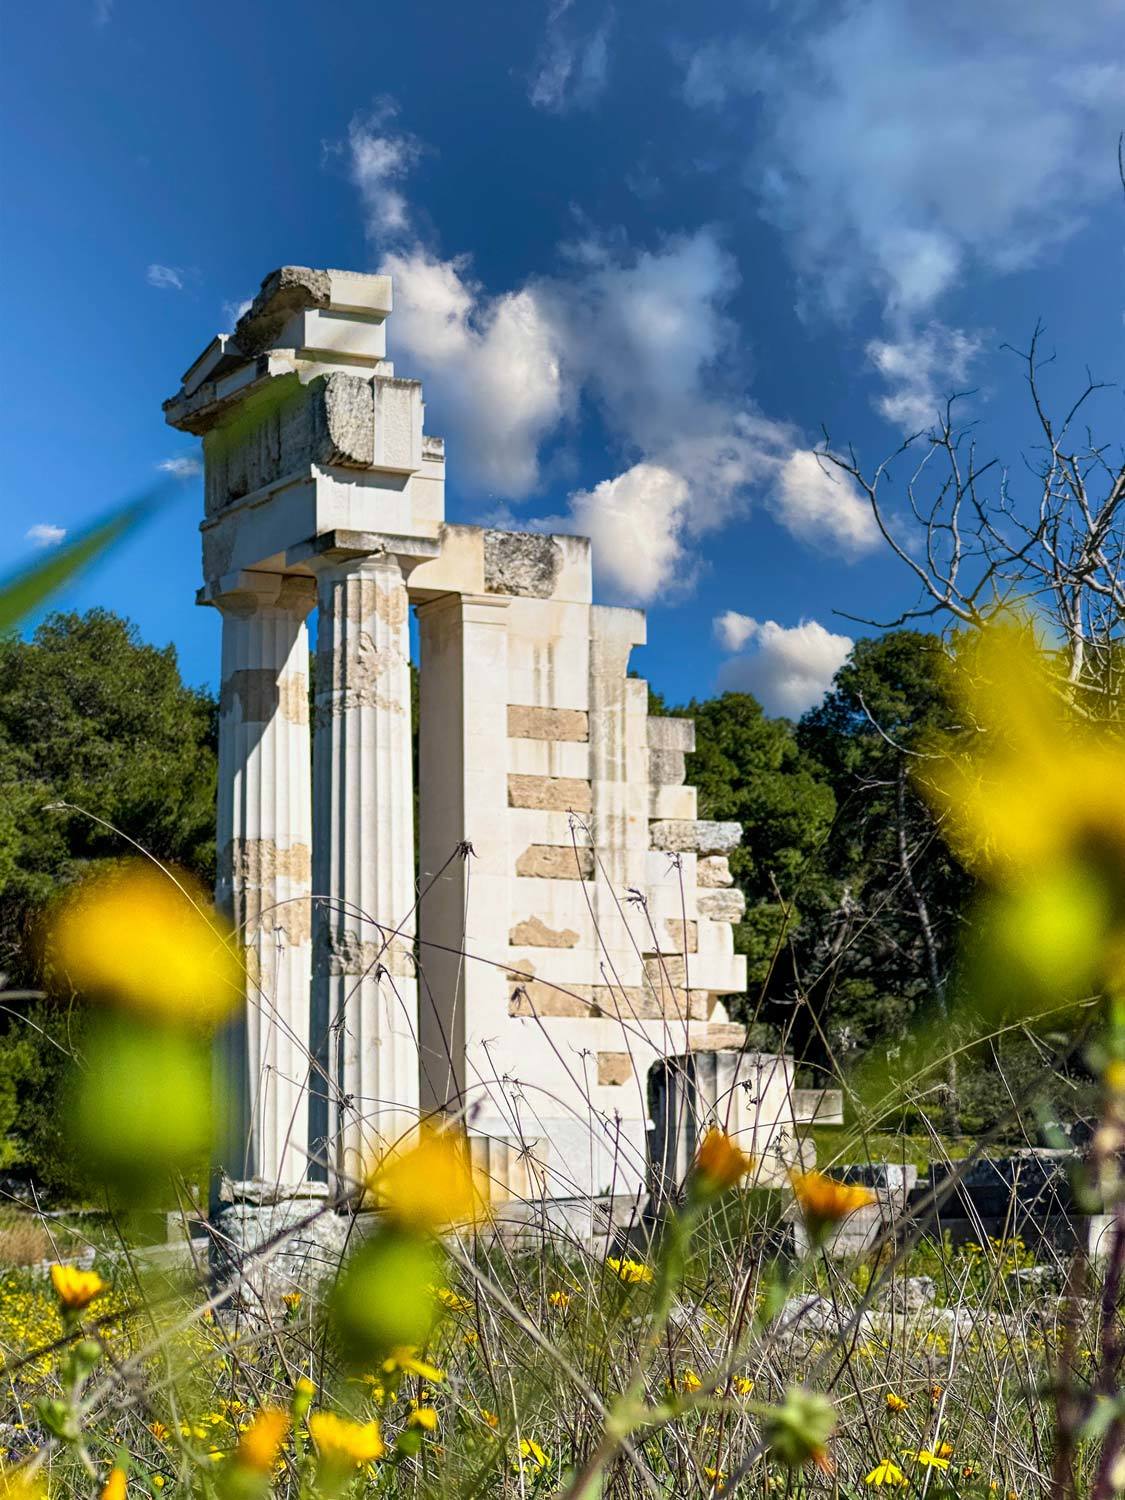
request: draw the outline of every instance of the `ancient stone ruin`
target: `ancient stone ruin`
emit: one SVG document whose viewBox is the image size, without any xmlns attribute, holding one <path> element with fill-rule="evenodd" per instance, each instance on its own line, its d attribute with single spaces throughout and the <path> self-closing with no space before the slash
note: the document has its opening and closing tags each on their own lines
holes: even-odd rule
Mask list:
<svg viewBox="0 0 1125 1500">
<path fill-rule="evenodd" d="M 695 736 L 690 720 L 648 716 L 646 683 L 629 675 L 630 651 L 646 639 L 643 613 L 592 602 L 590 541 L 577 536 L 512 533 L 444 522 L 444 442 L 425 433 L 421 383 L 396 375 L 384 352 L 393 291 L 387 277 L 287 266 L 269 275 L 233 333 L 211 341 L 164 408 L 172 426 L 202 437 L 206 478 L 201 601 L 222 613 L 218 900 L 236 922 L 248 954 L 246 1012 L 222 1039 L 226 1117 L 220 1164 L 230 1178 L 292 1194 L 354 1179 L 362 1161 L 435 1112 L 462 1121 L 498 1198 L 637 1191 L 671 1160 L 667 1063 L 744 1045 L 744 1030 L 729 1023 L 722 997 L 745 989 L 745 961 L 733 952 L 732 926 L 743 910 L 726 861 L 740 825 L 700 821 L 684 767 Z M 733 1100 L 743 1144 L 774 1162 L 793 1131 L 790 1063 L 745 1053 L 736 1067 L 710 1068 L 709 1112 L 726 1120 Z M 417 619 L 419 757 L 412 765 L 411 610 Z M 316 610 L 315 689 L 310 713 L 308 620 Z"/>
</svg>

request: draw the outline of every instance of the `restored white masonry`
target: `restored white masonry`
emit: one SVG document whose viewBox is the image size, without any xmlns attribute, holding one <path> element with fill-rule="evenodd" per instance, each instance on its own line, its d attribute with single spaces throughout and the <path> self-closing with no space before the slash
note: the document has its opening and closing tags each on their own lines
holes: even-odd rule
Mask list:
<svg viewBox="0 0 1125 1500">
<path fill-rule="evenodd" d="M 218 898 L 237 923 L 248 953 L 246 1015 L 222 1040 L 225 1173 L 297 1190 L 303 1178 L 349 1182 L 364 1161 L 434 1111 L 462 1120 L 499 1196 L 634 1191 L 648 1178 L 653 1116 L 667 1117 L 664 1060 L 744 1044 L 720 999 L 745 987 L 745 962 L 733 952 L 732 927 L 743 911 L 726 862 L 741 827 L 697 820 L 695 789 L 685 784 L 685 757 L 695 742 L 690 720 L 648 717 L 646 683 L 628 676 L 631 649 L 646 638 L 643 614 L 592 603 L 590 543 L 584 538 L 502 532 L 444 522 L 444 444 L 424 434 L 421 384 L 396 377 L 384 351 L 392 287 L 387 277 L 286 266 L 270 275 L 232 335 L 214 339 L 164 407 L 169 423 L 204 439 L 203 602 L 222 613 Z M 749 1147 L 769 1145 L 791 1121 L 783 1090 L 761 1122 L 747 1109 L 749 1059 L 737 1074 L 739 1126 Z M 417 848 L 409 656 L 412 606 L 419 649 Z M 317 645 L 311 694 L 306 619 L 315 607 Z"/>
</svg>

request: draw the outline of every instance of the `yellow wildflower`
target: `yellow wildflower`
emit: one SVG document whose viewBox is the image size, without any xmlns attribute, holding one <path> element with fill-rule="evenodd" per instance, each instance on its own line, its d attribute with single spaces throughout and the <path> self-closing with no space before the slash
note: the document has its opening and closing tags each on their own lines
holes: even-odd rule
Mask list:
<svg viewBox="0 0 1125 1500">
<path fill-rule="evenodd" d="M 864 1482 L 869 1485 L 880 1487 L 885 1485 L 904 1486 L 908 1482 L 902 1470 L 890 1459 L 883 1459 L 865 1477 Z"/>
<path fill-rule="evenodd" d="M 449 1311 L 457 1313 L 471 1311 L 474 1304 L 468 1299 L 449 1288 L 440 1287 L 434 1289 L 434 1293 L 437 1298 Z"/>
<path fill-rule="evenodd" d="M 560 1290 L 555 1290 L 550 1293 L 548 1297 L 549 1305 L 560 1310 L 564 1310 L 569 1306 L 571 1299 L 570 1293 Z"/>
<path fill-rule="evenodd" d="M 412 1346 L 404 1346 L 393 1349 L 383 1363 L 383 1372 L 391 1376 L 397 1372 L 416 1375 L 426 1380 L 440 1383 L 444 1378 L 444 1372 L 432 1365 L 418 1358 L 416 1349 Z"/>
<path fill-rule="evenodd" d="M 235 1461 L 248 1469 L 264 1474 L 271 1472 L 290 1425 L 290 1414 L 278 1407 L 268 1407 L 257 1412 L 250 1424 L 242 1434 L 235 1453 Z"/>
<path fill-rule="evenodd" d="M 154 1438 L 159 1442 L 165 1442 L 169 1436 L 169 1431 L 165 1424 L 157 1420 L 155 1420 L 149 1424 L 148 1429 Z"/>
<path fill-rule="evenodd" d="M 752 1157 L 742 1152 L 728 1134 L 713 1126 L 706 1134 L 697 1154 L 696 1166 L 702 1180 L 709 1189 L 717 1192 L 734 1186 L 755 1166 Z"/>
<path fill-rule="evenodd" d="M 888 1391 L 885 1397 L 885 1402 L 887 1410 L 895 1413 L 904 1411 L 908 1409 L 908 1402 L 894 1392 Z"/>
<path fill-rule="evenodd" d="M 0 1500 L 43 1500 L 46 1495 L 46 1487 L 40 1471 L 31 1471 L 25 1464 L 19 1466 L 0 1468 Z"/>
<path fill-rule="evenodd" d="M 521 1461 L 529 1463 L 538 1470 L 542 1470 L 549 1466 L 551 1459 L 533 1438 L 521 1438 L 519 1442 L 519 1454 Z"/>
<path fill-rule="evenodd" d="M 608 1257 L 605 1263 L 608 1269 L 614 1273 L 621 1281 L 630 1284 L 649 1283 L 653 1281 L 653 1270 L 642 1263 L 630 1258 Z"/>
<path fill-rule="evenodd" d="M 842 1183 L 814 1170 L 807 1172 L 792 1172 L 790 1178 L 794 1192 L 803 1214 L 811 1229 L 819 1229 L 839 1221 L 858 1209 L 869 1206 L 877 1201 L 875 1193 L 865 1186 Z"/>
<path fill-rule="evenodd" d="M 390 1152 L 368 1172 L 367 1187 L 390 1219 L 415 1231 L 437 1232 L 454 1223 L 475 1223 L 487 1215 L 487 1186 L 472 1166 L 465 1138 L 452 1130 L 438 1130 L 429 1125 L 422 1125 L 416 1143 L 403 1150 Z"/>
<path fill-rule="evenodd" d="M 409 1414 L 407 1418 L 407 1425 L 420 1428 L 428 1432 L 434 1432 L 438 1426 L 438 1412 L 431 1406 L 417 1406 Z"/>
<path fill-rule="evenodd" d="M 203 889 L 179 876 L 178 882 L 146 862 L 127 861 L 82 883 L 60 908 L 54 922 L 50 951 L 77 987 L 143 1014 L 167 1020 L 215 1023 L 225 1018 L 239 1001 L 243 987 L 241 963 L 229 933 L 218 924 Z"/>
<path fill-rule="evenodd" d="M 733 1379 L 733 1386 L 736 1393 L 741 1396 L 747 1397 L 753 1394 L 755 1388 L 755 1384 L 754 1380 L 745 1376 L 735 1376 Z"/>
<path fill-rule="evenodd" d="M 936 1451 L 939 1457 L 948 1459 L 953 1455 L 954 1449 L 952 1445 L 946 1442 L 941 1442 Z"/>
<path fill-rule="evenodd" d="M 480 1411 L 480 1415 L 482 1419 L 490 1428 L 494 1429 L 498 1427 L 499 1423 L 499 1416 L 495 1413 L 483 1407 Z"/>
<path fill-rule="evenodd" d="M 692 1393 L 702 1389 L 703 1382 L 699 1376 L 694 1370 L 689 1368 L 682 1373 L 679 1384 L 682 1391 L 686 1393 Z"/>
<path fill-rule="evenodd" d="M 101 1492 L 100 1500 L 125 1500 L 127 1485 L 125 1470 L 115 1465 L 111 1469 Z"/>
<path fill-rule="evenodd" d="M 165 1475 L 159 1474 L 154 1474 L 150 1476 L 152 1484 L 158 1489 L 163 1489 L 166 1483 Z"/>
<path fill-rule="evenodd" d="M 281 1302 L 288 1312 L 295 1313 L 299 1310 L 302 1302 L 302 1293 L 298 1291 L 290 1291 L 281 1295 Z"/>
<path fill-rule="evenodd" d="M 911 1457 L 924 1467 L 930 1467 L 946 1471 L 949 1467 L 949 1460 L 929 1450 L 904 1450 L 907 1457 Z"/>
<path fill-rule="evenodd" d="M 81 1270 L 72 1266 L 57 1264 L 51 1266 L 50 1273 L 52 1284 L 61 1306 L 68 1311 L 79 1311 L 83 1309 L 106 1289 L 106 1284 L 96 1272 Z"/>
<path fill-rule="evenodd" d="M 308 1422 L 309 1431 L 320 1458 L 329 1467 L 341 1469 L 353 1468 L 381 1457 L 385 1450 L 378 1422 L 374 1420 L 361 1424 L 328 1412 L 317 1412 L 310 1415 Z"/>
</svg>

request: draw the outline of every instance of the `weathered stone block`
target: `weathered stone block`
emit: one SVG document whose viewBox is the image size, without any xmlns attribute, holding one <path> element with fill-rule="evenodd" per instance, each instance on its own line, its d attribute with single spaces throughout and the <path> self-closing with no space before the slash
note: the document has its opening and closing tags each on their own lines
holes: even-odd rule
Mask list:
<svg viewBox="0 0 1125 1500">
<path fill-rule="evenodd" d="M 686 780 L 686 764 L 684 752 L 677 750 L 649 749 L 649 780 L 652 785 L 662 785 L 681 786 Z"/>
<path fill-rule="evenodd" d="M 745 914 L 746 904 L 745 897 L 741 891 L 736 889 L 715 889 L 700 893 L 697 897 L 697 908 L 700 916 L 716 921 L 732 923 L 740 922 Z"/>
<path fill-rule="evenodd" d="M 511 807 L 556 811 L 590 812 L 592 807 L 590 780 L 582 778 L 541 776 L 522 774 L 508 774 L 508 800 Z"/>
<path fill-rule="evenodd" d="M 619 1086 L 631 1082 L 634 1076 L 632 1056 L 627 1052 L 615 1052 L 599 1051 L 597 1055 L 597 1080 L 600 1085 Z"/>
<path fill-rule="evenodd" d="M 692 718 L 649 716 L 647 720 L 647 738 L 650 749 L 682 752 L 694 752 L 696 743 L 695 724 Z"/>
<path fill-rule="evenodd" d="M 584 742 L 588 740 L 588 716 L 585 710 L 518 705 L 508 705 L 508 736 L 515 738 L 527 738 L 543 740 Z"/>
<path fill-rule="evenodd" d="M 741 843 L 742 827 L 740 823 L 703 820 L 659 820 L 650 824 L 650 847 L 657 850 L 708 855 L 729 853 Z"/>
<path fill-rule="evenodd" d="M 593 850 L 579 846 L 535 844 L 530 846 L 517 858 L 516 875 L 550 879 L 593 880 L 595 867 Z"/>
<path fill-rule="evenodd" d="M 727 887 L 733 884 L 733 877 L 730 870 L 728 857 L 719 855 L 698 858 L 696 866 L 697 886 L 703 888 Z"/>
<path fill-rule="evenodd" d="M 698 925 L 696 921 L 670 918 L 665 920 L 664 926 L 669 939 L 670 951 L 675 954 L 692 953 L 698 951 Z"/>
<path fill-rule="evenodd" d="M 514 947 L 541 947 L 566 949 L 575 947 L 579 940 L 579 933 L 569 928 L 558 930 L 552 929 L 536 916 L 532 916 L 511 928 L 509 935 L 509 943 Z"/>
<path fill-rule="evenodd" d="M 334 373 L 309 388 L 312 407 L 312 438 L 310 457 L 320 464 L 365 468 L 372 466 L 375 457 L 374 398 L 371 382 L 341 373 Z"/>
<path fill-rule="evenodd" d="M 593 986 L 572 985 L 562 988 L 534 978 L 515 981 L 509 992 L 508 1015 L 515 1017 L 539 1016 L 549 1018 L 566 1018 L 583 1019 L 598 1018 L 600 1011 L 593 997 Z"/>
<path fill-rule="evenodd" d="M 558 543 L 550 536 L 489 530 L 484 535 L 484 579 L 486 592 L 548 599 L 554 591 L 563 563 L 563 553 Z"/>
</svg>

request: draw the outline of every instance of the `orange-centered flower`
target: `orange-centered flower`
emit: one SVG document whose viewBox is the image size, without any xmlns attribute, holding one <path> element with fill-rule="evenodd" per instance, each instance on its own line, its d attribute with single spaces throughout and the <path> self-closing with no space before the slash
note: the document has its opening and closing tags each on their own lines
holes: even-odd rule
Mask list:
<svg viewBox="0 0 1125 1500">
<path fill-rule="evenodd" d="M 54 1264 L 50 1272 L 52 1285 L 62 1307 L 69 1311 L 80 1311 L 106 1289 L 106 1284 L 96 1272 L 81 1270 L 73 1266 Z"/>
<path fill-rule="evenodd" d="M 272 1407 L 259 1410 L 241 1437 L 235 1453 L 236 1462 L 253 1471 L 264 1474 L 270 1473 L 276 1460 L 279 1449 L 288 1431 L 290 1420 L 289 1414 L 280 1408 Z"/>
<path fill-rule="evenodd" d="M 715 1192 L 733 1187 L 753 1168 L 754 1163 L 752 1157 L 743 1152 L 726 1133 L 713 1126 L 707 1133 L 699 1149 L 696 1162 L 697 1170 L 707 1186 Z"/>
<path fill-rule="evenodd" d="M 810 1225 L 821 1226 L 838 1222 L 857 1210 L 874 1204 L 877 1200 L 876 1194 L 866 1186 L 845 1184 L 815 1170 L 806 1173 L 792 1172 L 791 1181 L 794 1192 L 806 1220 Z"/>
</svg>

